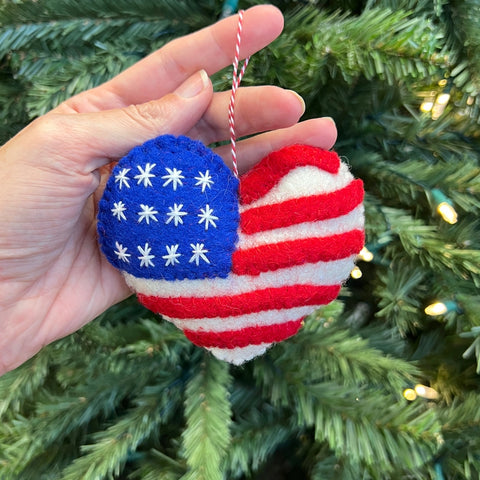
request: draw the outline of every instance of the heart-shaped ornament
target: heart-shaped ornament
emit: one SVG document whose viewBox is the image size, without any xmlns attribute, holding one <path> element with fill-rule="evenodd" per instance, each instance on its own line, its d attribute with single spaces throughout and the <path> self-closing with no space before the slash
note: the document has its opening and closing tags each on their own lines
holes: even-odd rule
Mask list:
<svg viewBox="0 0 480 480">
<path fill-rule="evenodd" d="M 237 365 L 264 353 L 268 347 L 295 334 L 301 326 L 303 318 L 336 298 L 343 282 L 348 276 L 364 243 L 363 183 L 354 177 L 336 153 L 304 145 L 289 146 L 269 155 L 238 181 L 219 156 L 201 143 L 188 138 L 164 135 L 135 148 L 115 165 L 99 205 L 98 230 L 101 248 L 110 263 L 120 270 L 142 304 L 177 325 L 194 344 L 207 348 L 218 358 Z"/>
</svg>

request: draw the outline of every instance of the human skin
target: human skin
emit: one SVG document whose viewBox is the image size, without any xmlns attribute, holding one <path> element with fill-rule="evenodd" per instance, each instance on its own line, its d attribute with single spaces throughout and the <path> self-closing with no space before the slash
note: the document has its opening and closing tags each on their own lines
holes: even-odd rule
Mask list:
<svg viewBox="0 0 480 480">
<path fill-rule="evenodd" d="M 99 250 L 96 234 L 96 216 L 97 204 L 113 164 L 133 147 L 161 134 L 185 135 L 208 144 L 229 139 L 229 131 L 226 119 L 230 92 L 214 92 L 208 76 L 232 63 L 238 17 L 233 16 L 204 29 L 171 42 L 103 85 L 76 95 L 45 115 L 35 120 L 0 149 L 0 226 L 0 375 L 18 366 L 34 355 L 44 346 L 77 330 L 131 293 L 120 274 L 108 263 Z M 236 131 L 238 136 L 258 134 L 236 144 L 240 174 L 271 152 L 290 144 L 299 143 L 330 149 L 336 140 L 336 127 L 330 118 L 321 118 L 298 122 L 304 111 L 303 100 L 293 92 L 272 86 L 239 88 L 236 100 Z M 283 30 L 283 16 L 277 8 L 263 5 L 245 11 L 241 55 L 245 58 L 271 43 Z M 228 164 L 231 160 L 228 144 L 215 150 Z"/>
</svg>

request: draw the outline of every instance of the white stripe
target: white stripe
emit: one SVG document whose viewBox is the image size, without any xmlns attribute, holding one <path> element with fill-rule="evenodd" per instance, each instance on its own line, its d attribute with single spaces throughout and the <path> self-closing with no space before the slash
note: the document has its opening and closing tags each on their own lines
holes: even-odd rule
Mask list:
<svg viewBox="0 0 480 480">
<path fill-rule="evenodd" d="M 252 208 L 283 202 L 287 200 L 315 195 L 332 193 L 347 186 L 354 178 L 350 172 L 347 165 L 342 162 L 337 174 L 332 174 L 313 166 L 308 166 L 298 167 L 292 170 L 287 174 L 265 195 L 259 199 L 245 206 L 240 205 L 240 213 Z"/>
<path fill-rule="evenodd" d="M 265 351 L 273 344 L 269 343 L 263 343 L 265 344 L 253 345 L 249 345 L 245 347 L 238 347 L 230 349 L 219 348 L 215 347 L 207 348 L 215 357 L 223 361 L 225 361 L 238 366 L 252 359 L 265 353 Z"/>
<path fill-rule="evenodd" d="M 310 222 L 264 231 L 249 235 L 246 235 L 240 232 L 237 248 L 239 250 L 253 248 L 257 246 L 269 244 L 276 244 L 281 242 L 301 239 L 325 237 L 337 234 L 345 233 L 355 229 L 363 229 L 364 225 L 364 210 L 363 203 L 347 214 L 342 216 L 322 221 Z"/>
<path fill-rule="evenodd" d="M 226 278 L 170 280 L 160 280 L 137 278 L 130 274 L 122 272 L 128 285 L 136 292 L 149 296 L 168 297 L 210 297 L 242 294 L 265 288 L 277 288 L 289 285 L 303 285 L 326 286 L 338 285 L 344 281 L 354 266 L 356 254 L 344 259 L 333 261 L 299 265 L 292 267 L 280 269 L 274 271 L 264 272 L 257 276 L 231 274 Z"/>
<path fill-rule="evenodd" d="M 173 323 L 174 325 L 183 330 L 217 332 L 222 332 L 238 330 L 251 327 L 277 325 L 297 320 L 311 314 L 322 306 L 310 306 L 295 307 L 287 309 L 276 309 L 230 317 L 223 317 L 192 319 L 179 319 L 163 316 L 163 318 Z"/>
</svg>

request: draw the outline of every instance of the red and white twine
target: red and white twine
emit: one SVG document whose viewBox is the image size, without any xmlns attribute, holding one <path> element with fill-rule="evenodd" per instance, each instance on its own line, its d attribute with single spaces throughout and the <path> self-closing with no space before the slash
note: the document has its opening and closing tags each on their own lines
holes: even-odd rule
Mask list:
<svg viewBox="0 0 480 480">
<path fill-rule="evenodd" d="M 243 19 L 244 11 L 240 10 L 238 13 L 238 28 L 236 38 L 235 51 L 233 65 L 232 85 L 228 114 L 232 160 L 234 174 L 237 178 L 239 177 L 237 160 L 236 143 L 235 120 L 235 99 L 237 91 L 251 57 L 246 58 L 239 72 L 240 49 L 243 27 Z"/>
</svg>

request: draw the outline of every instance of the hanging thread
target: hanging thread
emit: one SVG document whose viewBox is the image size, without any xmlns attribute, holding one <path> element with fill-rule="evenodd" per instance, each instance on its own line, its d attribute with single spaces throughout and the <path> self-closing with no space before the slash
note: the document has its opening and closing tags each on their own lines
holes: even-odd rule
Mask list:
<svg viewBox="0 0 480 480">
<path fill-rule="evenodd" d="M 237 160 L 236 143 L 235 120 L 235 100 L 237 91 L 251 57 L 246 58 L 239 72 L 240 49 L 243 29 L 243 19 L 244 11 L 240 10 L 238 13 L 238 27 L 237 31 L 235 49 L 233 65 L 232 86 L 228 114 L 230 134 L 231 151 L 233 168 L 234 173 L 237 178 L 239 177 Z"/>
</svg>

